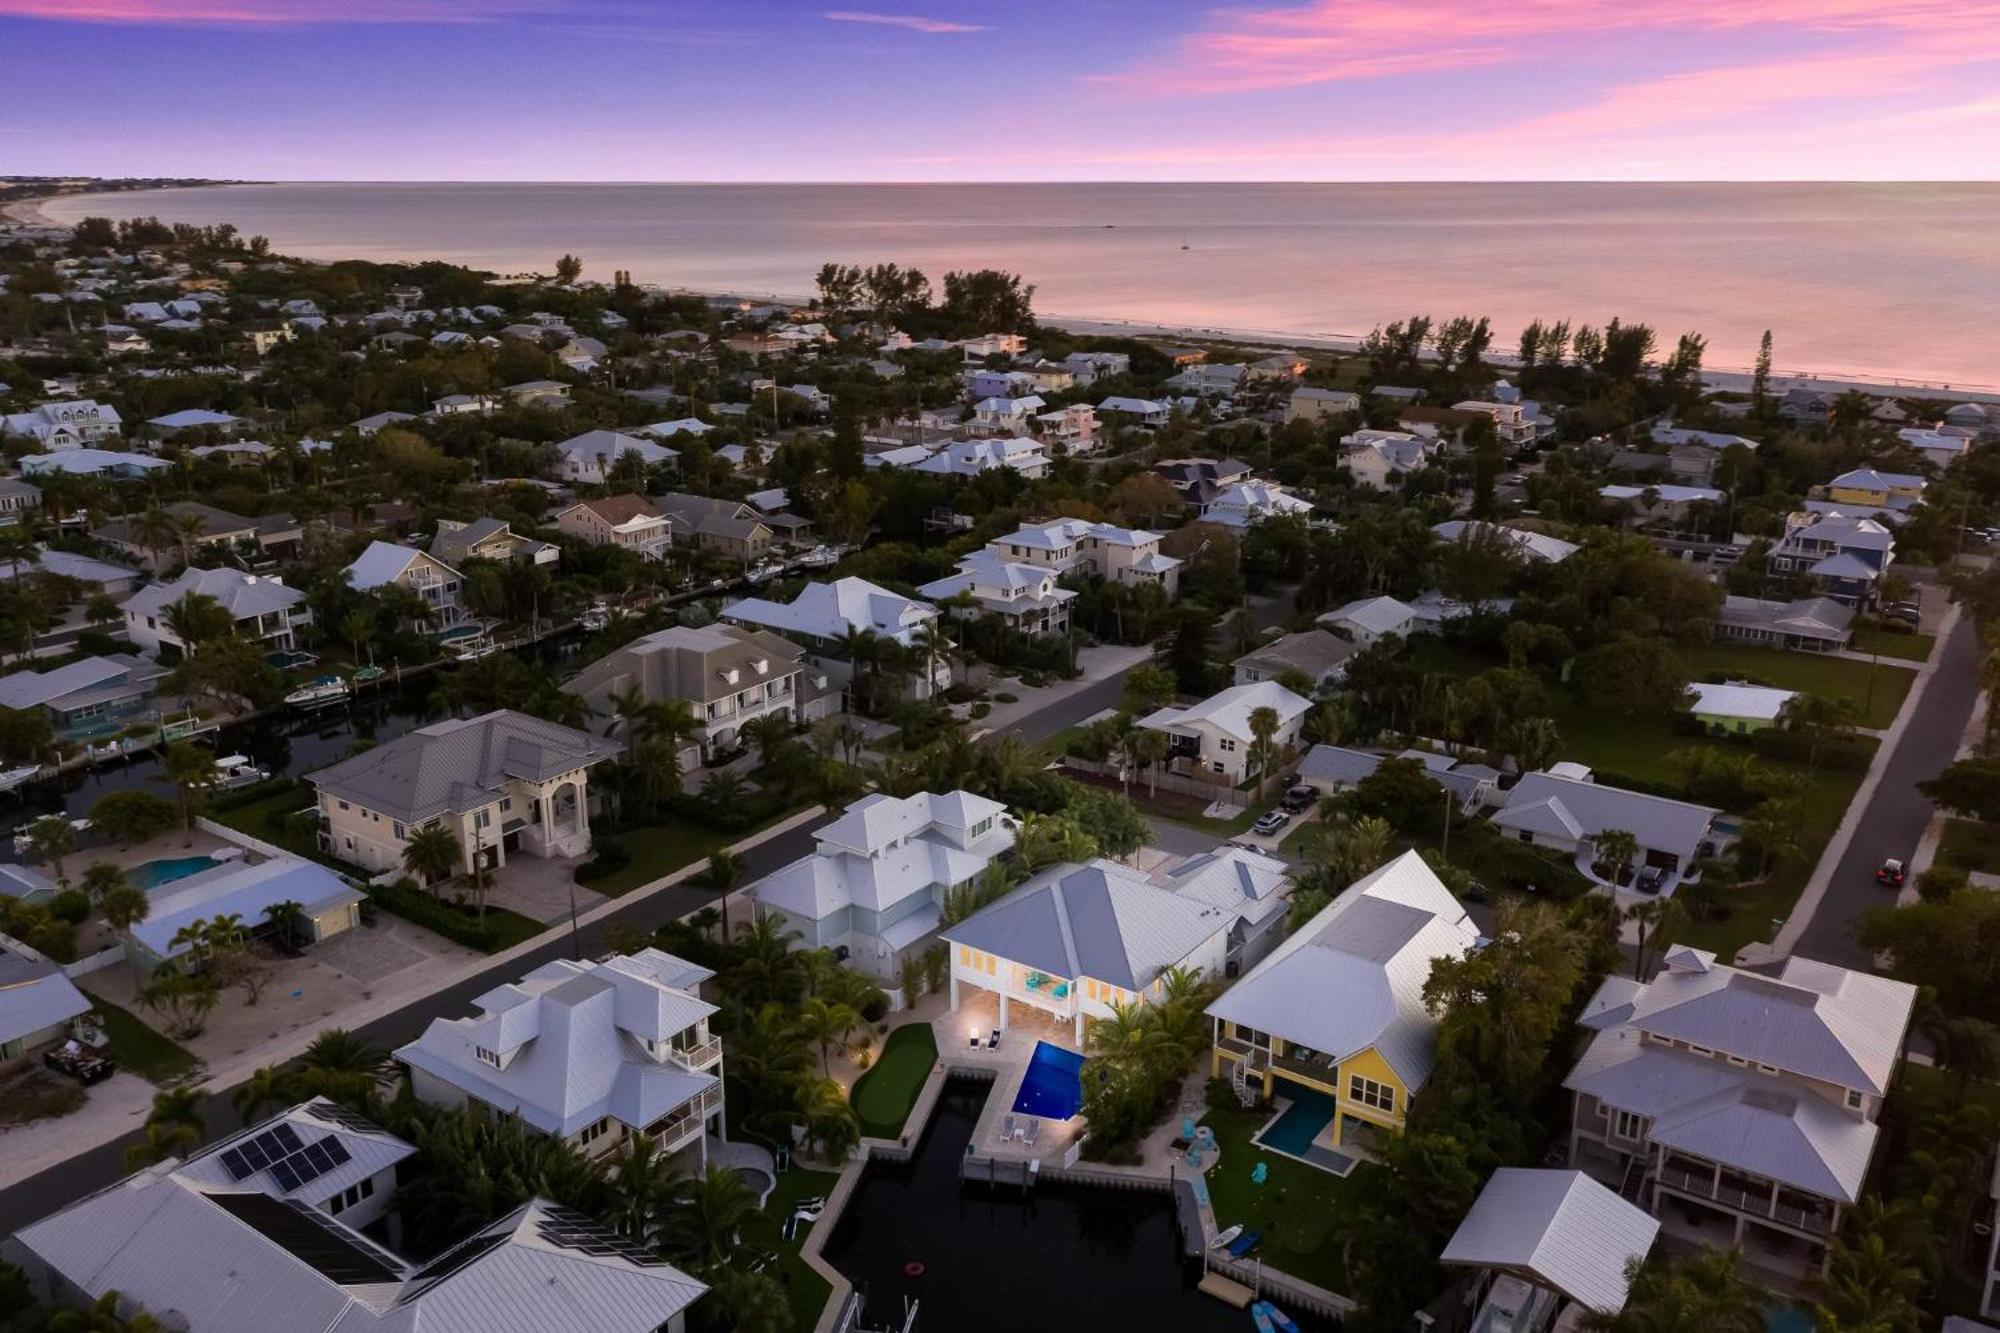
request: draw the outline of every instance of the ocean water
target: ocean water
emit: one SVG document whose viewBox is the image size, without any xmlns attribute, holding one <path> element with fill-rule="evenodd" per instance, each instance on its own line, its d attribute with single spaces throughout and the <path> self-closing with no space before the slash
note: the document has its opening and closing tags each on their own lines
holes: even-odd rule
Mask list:
<svg viewBox="0 0 2000 1333">
<path fill-rule="evenodd" d="M 93 213 L 234 225 L 285 252 L 321 258 L 450 259 L 501 272 L 548 271 L 562 252 L 580 255 L 588 278 L 627 268 L 637 281 L 703 290 L 805 296 L 821 263 L 899 262 L 939 279 L 946 269 L 993 266 L 1018 271 L 1036 286 L 1043 315 L 1320 337 L 1354 336 L 1411 313 L 1491 315 L 1503 346 L 1533 317 L 1599 324 L 1613 316 L 1654 325 L 1665 344 L 1686 330 L 1706 335 L 1711 367 L 1747 368 L 1763 330 L 1772 329 L 1779 370 L 1982 386 L 2000 385 L 2000 184 L 1197 184 L 899 185 L 433 184 L 291 183 L 57 199 L 46 212 L 66 222 Z"/>
</svg>

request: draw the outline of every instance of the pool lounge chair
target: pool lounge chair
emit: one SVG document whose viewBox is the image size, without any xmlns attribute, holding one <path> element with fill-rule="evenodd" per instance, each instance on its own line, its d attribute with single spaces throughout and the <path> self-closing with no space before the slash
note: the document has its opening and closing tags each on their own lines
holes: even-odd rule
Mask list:
<svg viewBox="0 0 2000 1333">
<path fill-rule="evenodd" d="M 986 1045 L 987 1050 L 992 1050 L 996 1049 L 1000 1043 L 1002 1031 L 999 1027 L 992 1029 Z"/>
<path fill-rule="evenodd" d="M 1023 1136 L 1023 1143 L 1029 1147 L 1033 1147 L 1037 1143 L 1041 1122 L 1039 1118 L 1027 1120 Z"/>
<path fill-rule="evenodd" d="M 1012 1114 L 1008 1114 L 1003 1118 L 1002 1135 L 1003 1143 L 1012 1141 L 1016 1133 L 1016 1117 Z"/>
</svg>

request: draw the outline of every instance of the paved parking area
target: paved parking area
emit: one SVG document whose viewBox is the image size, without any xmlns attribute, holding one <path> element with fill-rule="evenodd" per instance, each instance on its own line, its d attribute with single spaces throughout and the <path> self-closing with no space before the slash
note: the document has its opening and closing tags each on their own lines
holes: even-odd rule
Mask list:
<svg viewBox="0 0 2000 1333">
<path fill-rule="evenodd" d="M 572 874 L 583 858 L 547 859 L 522 854 L 516 856 L 496 871 L 486 899 L 488 907 L 503 907 L 545 924 L 568 920 L 573 903 L 578 916 L 607 901 L 604 896 L 575 882 Z"/>
<path fill-rule="evenodd" d="M 395 937 L 395 932 L 388 928 L 389 920 L 379 918 L 375 928 L 362 927 L 342 932 L 314 947 L 312 953 L 316 961 L 349 977 L 364 982 L 374 982 L 425 961 L 431 956 L 423 950 Z"/>
</svg>

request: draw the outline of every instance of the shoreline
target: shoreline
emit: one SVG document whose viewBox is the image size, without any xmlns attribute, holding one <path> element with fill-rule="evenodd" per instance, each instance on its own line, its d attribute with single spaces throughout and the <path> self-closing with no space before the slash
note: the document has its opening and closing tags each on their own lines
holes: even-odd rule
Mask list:
<svg viewBox="0 0 2000 1333">
<path fill-rule="evenodd" d="M 1365 334 L 1167 324 L 1115 316 L 1047 313 L 1035 317 L 1040 325 L 1083 336 L 1153 338 L 1188 341 L 1224 341 L 1274 353 L 1297 350 L 1352 354 L 1359 351 Z M 1768 382 L 1775 393 L 1804 388 L 1946 402 L 2000 403 L 2000 382 L 1985 384 L 1909 378 L 1872 372 L 1829 371 L 1800 368 L 1773 371 Z M 51 217 L 41 206 L 58 198 L 92 199 L 147 192 L 134 190 L 31 196 L 0 205 L 0 215 L 25 225 L 66 229 L 72 225 Z M 640 284 L 665 293 L 797 305 L 810 305 L 810 298 L 792 294 Z M 1749 392 L 1753 371 L 1749 366 L 1704 366 L 1703 383 L 1710 391 Z M 1511 349 L 1492 349 L 1483 359 L 1499 371 L 1518 368 L 1521 362 Z M 301 255 L 294 256 L 318 264 L 340 262 L 353 257 Z M 383 264 L 425 262 L 414 258 L 370 260 Z M 175 188 L 227 188 L 228 182 L 212 186 Z"/>
</svg>

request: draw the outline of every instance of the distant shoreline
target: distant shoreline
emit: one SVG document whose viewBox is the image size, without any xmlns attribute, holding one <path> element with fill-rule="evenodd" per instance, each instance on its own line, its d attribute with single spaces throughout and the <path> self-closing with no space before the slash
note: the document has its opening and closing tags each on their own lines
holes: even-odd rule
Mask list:
<svg viewBox="0 0 2000 1333">
<path fill-rule="evenodd" d="M 1159 338 L 1193 341 L 1224 341 L 1277 352 L 1291 350 L 1350 353 L 1358 352 L 1365 334 L 1309 334 L 1296 331 L 1165 324 L 1100 315 L 1040 313 L 1036 321 L 1054 329 L 1089 336 Z M 1950 402 L 2000 403 L 2000 386 L 1797 369 L 1773 372 L 1769 384 L 1776 393 L 1798 386 L 1836 392 L 1854 390 L 1875 395 Z M 111 198 L 145 191 L 131 190 L 32 196 L 0 205 L 0 212 L 28 225 L 66 228 L 70 225 L 52 217 L 41 206 L 55 199 Z M 724 297 L 798 305 L 809 304 L 809 299 L 797 294 L 663 287 L 665 291 L 708 297 Z M 1704 384 L 1713 391 L 1748 392 L 1753 378 L 1750 367 L 1705 367 Z M 1487 361 L 1501 371 L 1519 366 L 1518 358 L 1503 350 L 1487 355 Z M 336 262 L 348 256 L 300 256 L 312 263 Z M 215 182 L 204 189 L 263 182 Z"/>
</svg>

